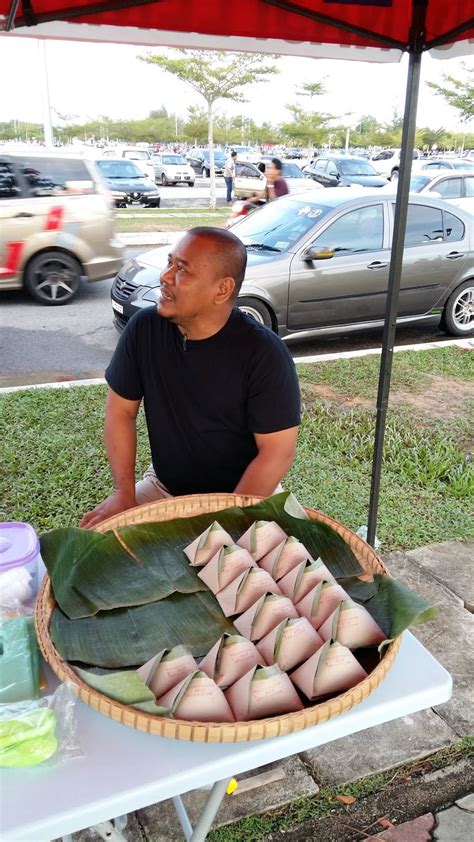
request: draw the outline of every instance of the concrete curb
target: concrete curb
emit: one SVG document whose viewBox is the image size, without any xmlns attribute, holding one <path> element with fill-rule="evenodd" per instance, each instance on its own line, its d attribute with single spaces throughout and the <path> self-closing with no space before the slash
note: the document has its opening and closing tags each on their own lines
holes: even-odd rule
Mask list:
<svg viewBox="0 0 474 842">
<path fill-rule="evenodd" d="M 183 236 L 187 232 L 183 231 L 175 232 L 156 232 L 134 233 L 119 233 L 117 236 L 125 247 L 144 246 L 155 246 L 173 244 Z"/>
</svg>

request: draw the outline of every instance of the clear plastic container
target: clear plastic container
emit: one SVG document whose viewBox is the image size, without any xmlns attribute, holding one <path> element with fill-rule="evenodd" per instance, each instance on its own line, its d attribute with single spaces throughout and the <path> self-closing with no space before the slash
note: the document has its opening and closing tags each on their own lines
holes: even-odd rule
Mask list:
<svg viewBox="0 0 474 842">
<path fill-rule="evenodd" d="M 38 564 L 40 557 L 40 548 L 38 536 L 31 525 L 20 522 L 0 523 L 0 601 L 3 605 L 16 602 L 25 604 L 36 595 L 38 588 Z"/>
</svg>

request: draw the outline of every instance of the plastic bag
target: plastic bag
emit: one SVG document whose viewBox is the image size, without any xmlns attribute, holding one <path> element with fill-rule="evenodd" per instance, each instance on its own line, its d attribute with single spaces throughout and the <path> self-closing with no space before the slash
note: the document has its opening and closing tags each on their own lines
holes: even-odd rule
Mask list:
<svg viewBox="0 0 474 842">
<path fill-rule="evenodd" d="M 69 758 L 83 756 L 77 738 L 75 711 L 76 696 L 74 686 L 70 683 L 60 684 L 52 695 L 33 700 L 0 705 L 0 767 L 24 767 L 42 764 L 47 766 L 60 764 Z"/>
<path fill-rule="evenodd" d="M 40 656 L 33 621 L 32 610 L 18 602 L 6 607 L 0 604 L 0 703 L 13 703 L 38 698 L 40 683 Z"/>
</svg>

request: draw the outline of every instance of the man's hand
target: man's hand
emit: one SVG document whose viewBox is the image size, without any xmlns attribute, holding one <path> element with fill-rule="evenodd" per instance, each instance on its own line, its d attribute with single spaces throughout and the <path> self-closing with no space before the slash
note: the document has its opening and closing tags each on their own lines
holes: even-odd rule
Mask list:
<svg viewBox="0 0 474 842">
<path fill-rule="evenodd" d="M 99 523 L 107 518 L 122 512 L 137 505 L 134 492 L 130 494 L 117 490 L 91 511 L 84 514 L 80 522 L 80 527 L 85 528 L 92 528 Z"/>
</svg>

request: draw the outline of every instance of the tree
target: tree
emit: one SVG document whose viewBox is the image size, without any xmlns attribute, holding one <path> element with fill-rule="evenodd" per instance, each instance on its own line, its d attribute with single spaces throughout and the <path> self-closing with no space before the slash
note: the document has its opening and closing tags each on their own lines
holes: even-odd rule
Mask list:
<svg viewBox="0 0 474 842">
<path fill-rule="evenodd" d="M 211 182 L 210 187 L 210 209 L 216 208 L 215 176 L 213 146 L 214 142 L 214 106 L 219 99 L 229 99 L 235 102 L 245 102 L 241 88 L 263 81 L 270 75 L 277 72 L 277 67 L 266 64 L 266 59 L 258 55 L 239 53 L 211 53 L 205 54 L 201 51 L 185 50 L 178 50 L 173 53 L 176 57 L 153 55 L 139 56 L 141 60 L 159 67 L 187 84 L 206 101 L 207 109 L 208 131 L 208 142 L 210 153 Z"/>
<path fill-rule="evenodd" d="M 309 97 L 309 111 L 305 123 L 305 130 L 308 134 L 307 140 L 308 162 L 313 158 L 314 135 L 315 131 L 322 127 L 325 118 L 312 110 L 312 101 L 315 96 L 320 96 L 326 92 L 326 90 L 323 82 L 304 83 L 296 92 L 299 96 Z M 294 118 L 297 119 L 297 115 L 294 111 Z"/>
<path fill-rule="evenodd" d="M 437 83 L 427 82 L 428 86 L 434 90 L 436 94 L 441 95 L 451 107 L 459 111 L 460 120 L 463 126 L 464 135 L 465 134 L 468 122 L 474 117 L 474 68 L 468 68 L 464 63 L 462 66 L 467 75 L 466 80 L 459 80 L 447 74 L 443 74 L 444 85 L 438 85 Z"/>
</svg>

